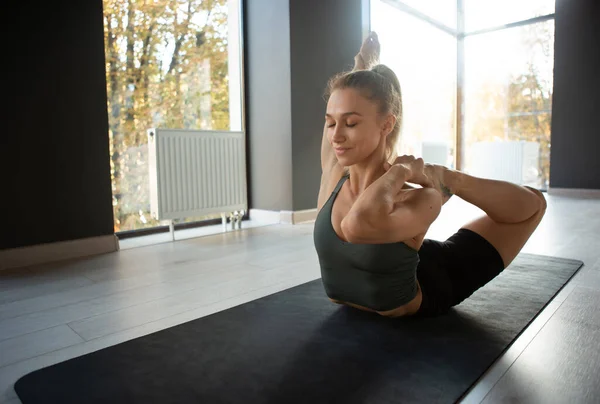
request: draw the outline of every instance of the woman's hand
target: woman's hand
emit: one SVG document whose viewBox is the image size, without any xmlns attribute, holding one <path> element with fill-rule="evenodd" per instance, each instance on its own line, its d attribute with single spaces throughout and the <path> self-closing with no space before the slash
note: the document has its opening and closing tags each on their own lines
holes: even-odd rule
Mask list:
<svg viewBox="0 0 600 404">
<path fill-rule="evenodd" d="M 408 182 L 420 185 L 425 188 L 430 188 L 434 187 L 432 180 L 425 174 L 424 169 L 425 165 L 422 158 L 416 158 L 411 155 L 404 155 L 397 158 L 392 165 L 386 163 L 385 167 L 387 172 L 392 166 L 402 166 L 405 170 L 405 182 Z"/>
<path fill-rule="evenodd" d="M 441 206 L 441 199 L 439 193 L 432 186 L 432 182 L 424 172 L 424 163 L 422 159 L 411 156 L 401 156 L 391 164 L 385 164 L 386 172 L 363 191 L 358 197 L 350 210 L 342 222 L 342 229 L 347 240 L 352 243 L 385 243 L 403 241 L 425 234 L 431 224 L 439 214 Z M 424 186 L 418 189 L 402 190 L 406 181 Z"/>
</svg>

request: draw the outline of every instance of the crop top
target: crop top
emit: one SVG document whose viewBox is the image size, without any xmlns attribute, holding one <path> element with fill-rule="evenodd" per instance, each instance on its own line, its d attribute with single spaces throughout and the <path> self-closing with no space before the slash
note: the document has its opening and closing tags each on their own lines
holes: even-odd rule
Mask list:
<svg viewBox="0 0 600 404">
<path fill-rule="evenodd" d="M 340 180 L 329 198 L 320 211 L 315 221 L 313 237 L 320 264 L 322 281 L 326 292 L 329 298 L 359 305 L 378 311 L 392 310 L 409 302 L 417 295 L 416 271 L 419 261 L 418 251 L 401 242 L 378 244 L 355 244 L 342 240 L 334 230 L 331 219 L 333 204 L 348 175 L 344 175 Z"/>
</svg>

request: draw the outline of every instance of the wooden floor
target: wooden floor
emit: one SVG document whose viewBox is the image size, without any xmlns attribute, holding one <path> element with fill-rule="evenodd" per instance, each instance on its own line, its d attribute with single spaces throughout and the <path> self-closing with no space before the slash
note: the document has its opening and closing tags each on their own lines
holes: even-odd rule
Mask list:
<svg viewBox="0 0 600 404">
<path fill-rule="evenodd" d="M 185 322 L 319 278 L 320 274 L 312 239 L 313 224 L 275 225 L 133 249 L 77 261 L 0 272 L 0 403 L 20 403 L 12 387 L 17 378 L 34 370 Z M 535 403 L 598 403 L 600 397 L 600 200 L 548 195 L 548 211 L 539 228 L 526 246 L 524 252 L 580 259 L 586 263 L 579 273 L 511 347 L 489 370 L 465 399 L 466 403 L 526 402 Z M 444 240 L 467 221 L 482 212 L 454 196 L 426 237 Z"/>
</svg>

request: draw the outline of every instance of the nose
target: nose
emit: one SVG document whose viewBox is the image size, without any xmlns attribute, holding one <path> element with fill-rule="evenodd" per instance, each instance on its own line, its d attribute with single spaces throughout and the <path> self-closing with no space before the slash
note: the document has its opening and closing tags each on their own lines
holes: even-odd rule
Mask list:
<svg viewBox="0 0 600 404">
<path fill-rule="evenodd" d="M 333 129 L 331 140 L 334 143 L 339 144 L 344 142 L 345 138 L 343 134 L 342 130 L 339 129 L 341 125 L 336 125 Z"/>
</svg>

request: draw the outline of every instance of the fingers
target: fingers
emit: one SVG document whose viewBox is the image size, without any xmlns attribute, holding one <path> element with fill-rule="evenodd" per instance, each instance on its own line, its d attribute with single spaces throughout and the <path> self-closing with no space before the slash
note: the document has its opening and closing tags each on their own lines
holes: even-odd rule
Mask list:
<svg viewBox="0 0 600 404">
<path fill-rule="evenodd" d="M 395 165 L 391 166 L 388 172 L 393 172 L 393 174 L 398 175 L 403 175 L 407 177 L 405 178 L 409 178 L 413 176 L 413 171 L 412 167 L 408 164 L 393 164 Z"/>
<path fill-rule="evenodd" d="M 404 156 L 397 157 L 394 162 L 394 164 L 413 164 L 418 167 L 424 167 L 424 162 L 422 158 L 415 158 L 415 156 L 411 155 L 402 155 Z"/>
<path fill-rule="evenodd" d="M 418 167 L 421 171 L 424 167 L 424 161 L 421 157 L 414 159 L 411 163 Z"/>
<path fill-rule="evenodd" d="M 415 160 L 414 156 L 408 155 L 402 155 L 404 156 L 400 156 L 395 159 L 393 164 L 401 164 L 407 162 L 411 162 Z"/>
<path fill-rule="evenodd" d="M 395 159 L 392 167 L 404 168 L 404 172 L 406 176 L 406 181 L 413 183 L 418 184 L 424 187 L 434 187 L 433 181 L 424 173 L 425 164 L 422 158 L 417 158 L 412 155 L 404 155 Z"/>
<path fill-rule="evenodd" d="M 423 184 L 420 184 L 424 187 L 430 188 L 434 188 L 434 184 L 433 183 L 429 178 L 430 177 L 424 176 Z"/>
<path fill-rule="evenodd" d="M 390 176 L 394 176 L 403 175 L 409 177 L 412 175 L 412 170 L 409 164 L 392 164 L 386 171 Z"/>
</svg>

